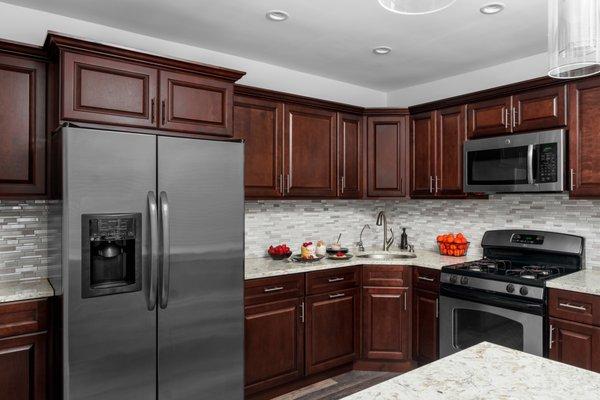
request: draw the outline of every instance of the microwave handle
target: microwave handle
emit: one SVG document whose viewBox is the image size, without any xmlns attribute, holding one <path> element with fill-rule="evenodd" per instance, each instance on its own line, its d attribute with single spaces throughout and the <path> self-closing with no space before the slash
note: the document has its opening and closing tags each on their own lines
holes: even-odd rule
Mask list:
<svg viewBox="0 0 600 400">
<path fill-rule="evenodd" d="M 528 184 L 534 184 L 533 164 L 534 146 L 535 145 L 529 144 L 527 148 L 527 178 Z"/>
</svg>

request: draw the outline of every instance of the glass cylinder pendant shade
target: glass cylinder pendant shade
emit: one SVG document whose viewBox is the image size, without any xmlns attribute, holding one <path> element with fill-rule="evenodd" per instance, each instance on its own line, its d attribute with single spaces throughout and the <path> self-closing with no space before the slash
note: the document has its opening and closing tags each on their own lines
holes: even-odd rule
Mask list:
<svg viewBox="0 0 600 400">
<path fill-rule="evenodd" d="M 390 11 L 401 14 L 426 14 L 436 12 L 448 7 L 453 4 L 456 0 L 378 0 L 383 7 Z"/>
<path fill-rule="evenodd" d="M 595 74 L 600 72 L 600 0 L 549 0 L 548 5 L 549 9 L 548 16 L 548 50 L 549 64 L 548 75 L 555 78 L 563 79 L 578 78 Z"/>
</svg>

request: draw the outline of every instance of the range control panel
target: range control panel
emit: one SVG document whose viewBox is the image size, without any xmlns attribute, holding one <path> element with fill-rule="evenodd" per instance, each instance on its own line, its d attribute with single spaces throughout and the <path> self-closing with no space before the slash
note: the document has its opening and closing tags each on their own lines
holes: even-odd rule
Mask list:
<svg viewBox="0 0 600 400">
<path fill-rule="evenodd" d="M 511 238 L 511 243 L 529 244 L 534 245 L 542 245 L 544 242 L 544 236 L 540 235 L 524 234 L 513 234 Z"/>
</svg>

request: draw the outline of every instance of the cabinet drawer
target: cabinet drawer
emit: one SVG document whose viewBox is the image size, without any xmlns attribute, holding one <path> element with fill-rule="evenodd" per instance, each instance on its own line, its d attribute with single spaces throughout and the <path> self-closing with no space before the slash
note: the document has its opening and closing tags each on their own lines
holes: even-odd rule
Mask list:
<svg viewBox="0 0 600 400">
<path fill-rule="evenodd" d="M 359 285 L 360 282 L 359 267 L 347 267 L 307 273 L 306 278 L 306 294 L 308 295 L 324 293 L 337 290 L 351 288 Z"/>
<path fill-rule="evenodd" d="M 577 322 L 600 326 L 600 296 L 555 289 L 550 289 L 548 305 L 550 316 Z"/>
<path fill-rule="evenodd" d="M 399 287 L 408 287 L 410 278 L 410 267 L 398 266 L 376 265 L 371 266 L 364 266 L 362 272 L 363 286 Z"/>
<path fill-rule="evenodd" d="M 412 280 L 414 287 L 435 292 L 439 291 L 439 287 L 440 271 L 427 268 L 419 267 L 413 267 L 413 280 Z"/>
<path fill-rule="evenodd" d="M 37 300 L 35 301 L 28 301 L 8 303 L 0 305 L 0 338 L 25 334 L 43 331 L 47 329 L 48 322 L 47 307 L 47 300 Z"/>
<path fill-rule="evenodd" d="M 271 302 L 286 299 L 301 297 L 304 295 L 304 274 L 287 275 L 249 280 L 245 282 L 245 306 Z"/>
</svg>

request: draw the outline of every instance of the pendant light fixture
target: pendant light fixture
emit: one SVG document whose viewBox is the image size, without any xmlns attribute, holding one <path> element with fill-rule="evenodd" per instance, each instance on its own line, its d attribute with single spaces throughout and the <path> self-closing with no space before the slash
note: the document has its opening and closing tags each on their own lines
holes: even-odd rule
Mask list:
<svg viewBox="0 0 600 400">
<path fill-rule="evenodd" d="M 548 0 L 548 50 L 549 64 L 548 75 L 553 78 L 564 79 L 578 78 L 600 73 L 600 0 Z"/>
<path fill-rule="evenodd" d="M 456 0 L 378 0 L 381 5 L 388 10 L 395 13 L 411 15 L 427 14 L 439 11 L 448 7 L 453 4 Z"/>
</svg>

